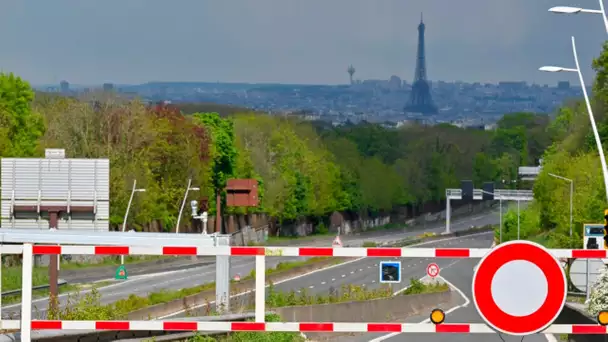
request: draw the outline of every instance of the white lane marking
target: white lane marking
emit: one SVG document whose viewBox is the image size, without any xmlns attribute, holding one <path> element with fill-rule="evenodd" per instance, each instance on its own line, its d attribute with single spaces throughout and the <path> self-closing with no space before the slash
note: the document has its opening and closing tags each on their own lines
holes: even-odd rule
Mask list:
<svg viewBox="0 0 608 342">
<path fill-rule="evenodd" d="M 326 283 L 327 282 L 322 282 L 321 285 L 325 285 Z"/>
<path fill-rule="evenodd" d="M 446 315 L 456 310 L 461 308 L 466 307 L 470 304 L 470 299 L 458 288 L 446 279 L 440 275 L 436 277 L 441 279 L 453 289 L 465 300 L 464 304 L 458 305 L 449 309 L 449 310 L 445 311 Z M 401 334 L 402 333 L 391 333 L 371 340 L 368 342 L 380 342 Z M 460 259 L 451 263 L 445 267 L 443 267 L 444 270 L 465 259 Z M 406 287 L 394 292 L 393 295 L 397 295 L 406 290 L 408 288 Z M 419 323 L 429 323 L 430 319 L 428 318 Z M 426 278 L 429 276 L 425 276 L 421 280 Z"/>
<path fill-rule="evenodd" d="M 441 278 L 447 284 L 455 290 L 462 296 L 465 301 L 465 303 L 461 305 L 458 305 L 449 309 L 449 310 L 445 311 L 445 315 L 446 315 L 460 308 L 465 307 L 469 305 L 470 301 L 462 291 L 455 286 L 440 275 L 438 275 L 437 278 Z M 370 340 L 367 342 L 380 342 L 401 334 L 402 333 L 392 333 Z M 421 324 L 426 323 L 430 323 L 430 317 L 418 323 Z M 393 295 L 396 295 L 407 289 L 405 288 L 394 293 Z M 444 268 L 444 269 L 462 260 L 463 259 L 456 261 Z M 426 277 L 420 278 L 422 279 L 427 278 Z"/>
<path fill-rule="evenodd" d="M 296 280 L 317 273 L 331 269 L 340 267 L 356 262 L 361 261 L 367 257 L 362 257 L 342 263 L 330 266 L 326 268 L 319 269 L 303 274 L 280 281 L 273 284 L 274 286 L 284 283 Z M 183 313 L 187 311 L 207 306 L 209 304 L 215 304 L 215 301 L 210 301 L 210 302 L 194 306 L 187 309 L 183 309 L 177 312 L 172 313 L 158 318 L 159 319 L 163 319 L 172 317 Z M 426 245 L 444 241 L 458 239 L 458 237 L 451 237 L 451 238 L 429 241 L 408 246 L 413 247 Z M 494 234 L 493 230 L 488 232 L 483 232 L 469 235 L 472 236 L 476 236 Z M 238 297 L 254 292 L 253 290 L 249 290 L 241 293 L 236 294 L 230 297 Z M 266 287 L 270 287 L 267 284 Z"/>
<path fill-rule="evenodd" d="M 356 262 L 361 261 L 367 257 L 362 257 L 356 259 L 345 262 L 340 264 L 336 264 L 328 267 L 319 269 L 303 274 L 279 281 L 273 284 L 275 286 L 284 283 L 292 281 L 305 277 L 309 276 L 313 274 L 328 270 L 346 265 Z M 159 319 L 163 319 L 175 316 L 183 313 L 187 311 L 207 306 L 209 304 L 215 304 L 215 301 L 210 301 L 210 302 L 194 306 L 187 309 L 183 309 L 173 313 L 157 318 Z M 231 296 L 231 298 L 238 297 L 254 292 L 254 290 L 251 290 L 243 292 Z M 268 287 L 271 285 L 267 285 L 264 287 Z"/>
<path fill-rule="evenodd" d="M 308 287 L 311 289 L 314 288 L 314 285 L 312 285 Z"/>
<path fill-rule="evenodd" d="M 544 335 L 548 342 L 558 342 L 557 338 L 553 335 L 549 334 L 544 334 Z"/>
</svg>

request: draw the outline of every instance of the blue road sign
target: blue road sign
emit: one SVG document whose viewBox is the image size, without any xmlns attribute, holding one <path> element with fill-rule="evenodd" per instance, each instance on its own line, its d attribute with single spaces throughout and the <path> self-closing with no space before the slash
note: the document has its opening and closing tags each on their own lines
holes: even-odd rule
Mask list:
<svg viewBox="0 0 608 342">
<path fill-rule="evenodd" d="M 379 273 L 380 283 L 401 283 L 401 262 L 397 261 L 381 261 L 380 264 L 380 268 Z"/>
<path fill-rule="evenodd" d="M 584 224 L 584 234 L 583 238 L 584 245 L 583 243 L 584 249 L 596 250 L 601 249 L 603 245 L 604 231 L 604 224 Z"/>
</svg>

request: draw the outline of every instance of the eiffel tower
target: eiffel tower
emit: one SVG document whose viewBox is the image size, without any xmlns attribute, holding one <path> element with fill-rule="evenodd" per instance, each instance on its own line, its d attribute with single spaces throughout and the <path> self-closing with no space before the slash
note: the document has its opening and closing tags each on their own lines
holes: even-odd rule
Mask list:
<svg viewBox="0 0 608 342">
<path fill-rule="evenodd" d="M 409 102 L 404 109 L 407 112 L 427 114 L 437 114 L 437 108 L 434 104 L 430 92 L 430 88 L 427 79 L 426 68 L 425 45 L 425 25 L 421 14 L 421 20 L 418 26 L 418 36 L 417 59 L 415 73 L 415 79 L 413 83 Z"/>
</svg>

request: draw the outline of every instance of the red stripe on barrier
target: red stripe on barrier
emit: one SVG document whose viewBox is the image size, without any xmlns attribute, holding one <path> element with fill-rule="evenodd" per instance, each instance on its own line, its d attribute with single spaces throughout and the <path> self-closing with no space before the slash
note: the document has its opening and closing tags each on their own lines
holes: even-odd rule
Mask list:
<svg viewBox="0 0 608 342">
<path fill-rule="evenodd" d="M 166 255 L 197 255 L 197 247 L 163 247 L 163 254 Z"/>
<path fill-rule="evenodd" d="M 436 332 L 439 333 L 470 333 L 470 328 L 469 324 L 439 324 L 437 325 L 436 326 Z"/>
<path fill-rule="evenodd" d="M 255 247 L 231 247 L 230 251 L 231 255 L 238 256 L 248 256 L 265 255 L 265 248 Z"/>
<path fill-rule="evenodd" d="M 265 323 L 251 322 L 232 322 L 231 325 L 231 330 L 234 331 L 266 331 Z"/>
<path fill-rule="evenodd" d="M 606 251 L 604 250 L 572 250 L 572 257 L 575 258 L 606 258 Z"/>
<path fill-rule="evenodd" d="M 50 246 L 40 245 L 37 245 L 33 246 L 33 254 L 39 254 L 56 255 L 60 255 L 61 253 L 61 246 Z"/>
<path fill-rule="evenodd" d="M 435 256 L 437 257 L 454 258 L 466 258 L 470 256 L 470 252 L 469 249 L 445 249 L 437 248 L 435 252 Z"/>
<path fill-rule="evenodd" d="M 130 322 L 128 321 L 99 321 L 95 322 L 95 330 L 130 330 Z"/>
<path fill-rule="evenodd" d="M 315 247 L 309 248 L 303 247 L 298 250 L 299 256 L 333 256 L 333 248 L 313 248 Z"/>
<path fill-rule="evenodd" d="M 95 254 L 100 255 L 129 255 L 130 253 L 130 248 L 127 246 L 95 246 L 94 251 Z"/>
<path fill-rule="evenodd" d="M 401 255 L 401 249 L 399 248 L 368 248 L 367 251 L 367 256 L 370 257 L 400 257 Z"/>
<path fill-rule="evenodd" d="M 389 323 L 385 324 L 377 323 L 373 324 L 369 323 L 367 327 L 367 331 L 370 332 L 402 332 L 402 325 L 397 323 Z"/>
<path fill-rule="evenodd" d="M 608 332 L 607 331 L 606 327 L 599 325 L 573 325 L 572 328 L 572 333 L 575 334 L 605 334 Z"/>
<path fill-rule="evenodd" d="M 163 322 L 163 330 L 184 331 L 196 331 L 198 330 L 198 326 L 197 322 Z"/>
<path fill-rule="evenodd" d="M 62 328 L 62 321 L 31 321 L 31 329 L 34 330 L 61 330 Z"/>
<path fill-rule="evenodd" d="M 333 323 L 300 323 L 299 326 L 301 332 L 332 332 L 334 331 L 333 327 Z"/>
</svg>

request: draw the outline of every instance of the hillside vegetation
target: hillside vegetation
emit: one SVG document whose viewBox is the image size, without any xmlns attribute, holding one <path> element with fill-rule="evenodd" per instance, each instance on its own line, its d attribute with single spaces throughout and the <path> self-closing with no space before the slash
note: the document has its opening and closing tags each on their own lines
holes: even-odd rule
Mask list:
<svg viewBox="0 0 608 342">
<path fill-rule="evenodd" d="M 133 181 L 137 179 L 138 185 L 147 189 L 147 193 L 135 197 L 129 220 L 130 228 L 170 230 L 174 228 L 187 179 L 192 176 L 194 186 L 201 187 L 199 198 L 209 200 L 209 214 L 214 215 L 215 193 L 223 188 L 228 178 L 256 178 L 260 184 L 261 206 L 248 212 L 263 212 L 274 218 L 278 224 L 305 218 L 320 225 L 334 210 L 372 216 L 404 206 L 415 208 L 444 199 L 446 187 L 459 187 L 461 179 L 474 179 L 478 187 L 484 181 L 504 182 L 504 187 L 514 187 L 518 166 L 534 164 L 551 141 L 548 116 L 520 113 L 505 115 L 495 131 L 464 129 L 445 124 L 430 127 L 414 124 L 392 129 L 369 123 L 331 127 L 298 120 L 292 117 L 271 116 L 258 113 L 234 112 L 221 116 L 215 113 L 182 114 L 177 108 L 160 105 L 149 107 L 137 101 L 109 96 L 88 100 L 50 96 L 35 96 L 26 82 L 11 74 L 1 74 L 0 79 L 0 155 L 4 157 L 23 157 L 44 156 L 44 148 L 65 148 L 68 157 L 90 158 L 109 157 L 111 164 L 111 225 L 116 228 L 121 224 Z M 244 213 L 244 208 L 232 208 L 225 212 Z M 559 129 L 554 122 L 552 130 Z"/>
<path fill-rule="evenodd" d="M 552 248 L 582 248 L 582 226 L 586 223 L 603 223 L 603 210 L 608 208 L 599 155 L 585 104 L 582 100 L 565 105 L 560 109 L 547 128 L 550 139 L 550 144 L 543 156 L 543 170 L 534 185 L 534 200 L 526 210 L 521 212 L 520 222 L 521 238 L 533 238 Z M 605 152 L 608 140 L 608 117 L 606 113 L 608 102 L 608 45 L 605 45 L 601 55 L 593 61 L 593 67 L 597 73 L 594 81 L 592 102 L 593 112 Z M 503 239 L 517 239 L 517 216 L 515 211 L 510 211 L 506 218 Z M 569 238 L 570 217 L 569 182 L 550 176 L 549 173 L 572 179 L 574 184 L 573 209 L 573 238 Z"/>
</svg>

